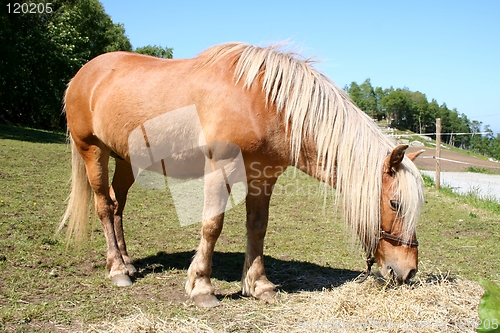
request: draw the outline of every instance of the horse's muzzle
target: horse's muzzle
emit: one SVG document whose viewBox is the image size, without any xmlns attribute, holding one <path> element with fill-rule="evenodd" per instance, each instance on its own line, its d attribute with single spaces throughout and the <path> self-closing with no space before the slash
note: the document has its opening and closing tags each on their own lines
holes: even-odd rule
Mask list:
<svg viewBox="0 0 500 333">
<path fill-rule="evenodd" d="M 411 269 L 405 272 L 392 268 L 394 267 L 388 266 L 387 269 L 388 275 L 387 273 L 387 278 L 394 281 L 398 284 L 408 283 L 416 274 L 418 270 L 417 268 Z"/>
</svg>

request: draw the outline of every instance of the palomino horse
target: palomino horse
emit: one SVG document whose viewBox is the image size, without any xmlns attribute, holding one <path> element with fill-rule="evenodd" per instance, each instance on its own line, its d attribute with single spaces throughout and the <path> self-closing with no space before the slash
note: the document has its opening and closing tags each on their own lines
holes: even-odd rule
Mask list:
<svg viewBox="0 0 500 333">
<path fill-rule="evenodd" d="M 204 177 L 204 200 L 200 244 L 189 268 L 185 289 L 190 298 L 203 307 L 217 306 L 218 302 L 210 281 L 212 254 L 223 225 L 224 211 L 232 184 L 242 179 L 241 169 L 233 165 L 235 146 L 240 153 L 246 182 L 247 243 L 242 280 L 242 294 L 270 301 L 275 297 L 275 285 L 268 280 L 264 270 L 263 247 L 272 188 L 280 174 L 289 166 L 293 166 L 335 188 L 346 223 L 360 241 L 368 256 L 374 256 L 384 275 L 390 272 L 400 281 L 406 281 L 414 275 L 417 269 L 418 254 L 415 230 L 423 199 L 422 178 L 411 160 L 419 154 L 404 157 L 406 146 L 395 146 L 363 111 L 357 108 L 344 92 L 312 67 L 310 62 L 294 54 L 281 52 L 275 47 L 260 47 L 239 43 L 227 43 L 210 48 L 193 59 L 167 60 L 129 53 L 117 52 L 101 55 L 83 66 L 69 84 L 65 98 L 65 106 L 72 147 L 72 188 L 67 209 L 60 228 L 68 222 L 68 237 L 80 238 L 85 234 L 89 219 L 88 212 L 93 192 L 96 211 L 102 223 L 107 244 L 107 273 L 113 283 L 120 286 L 130 285 L 135 268 L 126 248 L 122 225 L 122 217 L 128 190 L 135 180 L 137 170 L 148 166 L 135 165 L 132 150 L 145 157 L 153 144 L 169 146 L 170 162 L 161 162 L 160 172 L 173 177 L 200 177 L 207 168 L 203 161 L 208 161 L 212 171 L 217 163 L 225 164 L 223 177 Z M 110 156 L 116 159 L 116 170 L 110 187 L 108 183 L 108 163 Z M 187 132 L 192 134 L 196 143 L 176 150 L 175 144 L 186 139 Z M 146 127 L 153 124 L 156 129 L 153 136 L 147 136 Z M 139 140 L 146 149 L 136 148 L 135 140 Z M 168 168 L 172 161 L 180 162 L 178 167 Z M 177 116 L 161 118 L 171 112 Z M 197 125 L 202 131 L 193 130 Z"/>
</svg>

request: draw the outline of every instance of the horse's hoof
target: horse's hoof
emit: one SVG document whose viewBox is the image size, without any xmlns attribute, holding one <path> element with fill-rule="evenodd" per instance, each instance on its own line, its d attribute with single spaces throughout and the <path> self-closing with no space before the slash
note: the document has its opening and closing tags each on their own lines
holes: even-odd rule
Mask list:
<svg viewBox="0 0 500 333">
<path fill-rule="evenodd" d="M 112 283 L 117 286 L 122 287 L 126 287 L 132 285 L 132 281 L 129 276 L 124 274 L 119 274 L 121 275 L 116 275 L 111 278 Z"/>
<path fill-rule="evenodd" d="M 213 295 L 209 294 L 204 294 L 206 295 L 199 295 L 195 296 L 192 298 L 195 303 L 198 307 L 205 308 L 210 308 L 215 307 L 219 305 L 219 302 L 217 298 Z"/>
<path fill-rule="evenodd" d="M 256 297 L 257 299 L 262 300 L 267 303 L 275 303 L 280 298 L 278 293 L 277 292 L 273 290 L 268 290 L 270 291 L 266 291 Z"/>
</svg>

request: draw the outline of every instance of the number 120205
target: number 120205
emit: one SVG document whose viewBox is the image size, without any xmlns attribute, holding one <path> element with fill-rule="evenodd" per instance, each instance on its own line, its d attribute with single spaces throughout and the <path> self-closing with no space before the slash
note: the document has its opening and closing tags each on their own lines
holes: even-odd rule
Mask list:
<svg viewBox="0 0 500 333">
<path fill-rule="evenodd" d="M 19 14 L 34 14 L 39 13 L 37 14 L 46 13 L 52 13 L 53 11 L 52 6 L 51 8 L 52 3 L 11 3 L 13 4 L 9 3 L 6 5 L 8 9 L 8 13 Z"/>
</svg>

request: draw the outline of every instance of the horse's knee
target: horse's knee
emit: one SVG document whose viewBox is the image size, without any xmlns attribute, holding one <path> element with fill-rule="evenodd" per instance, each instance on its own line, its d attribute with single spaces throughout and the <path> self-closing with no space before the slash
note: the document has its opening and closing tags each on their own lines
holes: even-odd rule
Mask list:
<svg viewBox="0 0 500 333">
<path fill-rule="evenodd" d="M 201 235 L 206 242 L 210 243 L 215 243 L 220 235 L 222 230 L 222 223 L 212 223 L 208 224 L 204 224 L 201 231 Z"/>
</svg>

